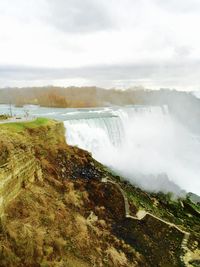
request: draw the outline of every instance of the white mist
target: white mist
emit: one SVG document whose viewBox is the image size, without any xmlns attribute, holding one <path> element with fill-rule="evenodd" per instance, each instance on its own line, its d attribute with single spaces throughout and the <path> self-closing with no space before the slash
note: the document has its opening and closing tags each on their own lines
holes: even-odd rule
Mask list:
<svg viewBox="0 0 200 267">
<path fill-rule="evenodd" d="M 138 108 L 137 110 L 133 108 L 125 109 L 121 109 L 114 112 L 119 118 L 94 119 L 70 121 L 65 122 L 67 133 L 67 142 L 72 145 L 76 145 L 91 152 L 95 158 L 129 180 L 132 184 L 136 184 L 147 190 L 154 191 L 163 191 L 165 192 L 172 191 L 177 194 L 181 193 L 180 189 L 176 185 L 182 189 L 196 193 L 200 195 L 200 144 L 199 140 L 173 118 L 165 109 L 158 107 L 149 108 Z"/>
</svg>

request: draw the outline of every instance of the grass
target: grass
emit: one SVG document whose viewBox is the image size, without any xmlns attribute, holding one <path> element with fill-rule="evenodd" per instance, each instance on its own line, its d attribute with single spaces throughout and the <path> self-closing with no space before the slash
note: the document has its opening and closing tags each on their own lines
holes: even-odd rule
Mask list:
<svg viewBox="0 0 200 267">
<path fill-rule="evenodd" d="M 33 129 L 38 127 L 41 126 L 51 125 L 54 121 L 50 120 L 46 118 L 37 118 L 36 120 L 28 122 L 14 122 L 2 124 L 0 124 L 0 130 L 3 129 L 10 130 L 16 132 L 20 132 L 26 129 Z"/>
</svg>

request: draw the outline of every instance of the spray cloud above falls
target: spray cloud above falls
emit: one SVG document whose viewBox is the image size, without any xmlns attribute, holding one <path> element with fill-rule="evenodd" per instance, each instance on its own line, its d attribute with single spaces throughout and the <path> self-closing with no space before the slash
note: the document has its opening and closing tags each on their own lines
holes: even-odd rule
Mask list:
<svg viewBox="0 0 200 267">
<path fill-rule="evenodd" d="M 192 133 L 188 128 L 183 126 L 174 116 L 169 113 L 167 106 L 140 106 L 115 109 L 109 108 L 96 111 L 96 117 L 90 117 L 85 114 L 85 118 L 78 118 L 78 113 L 75 119 L 65 121 L 65 125 L 67 130 L 67 140 L 70 144 L 78 146 L 91 152 L 95 158 L 129 180 L 133 184 L 135 184 L 149 191 L 155 191 L 172 192 L 177 195 L 183 194 L 182 190 L 191 191 L 200 194 L 199 182 L 198 181 L 200 174 L 200 160 L 199 156 L 200 152 L 200 145 L 198 136 Z"/>
</svg>

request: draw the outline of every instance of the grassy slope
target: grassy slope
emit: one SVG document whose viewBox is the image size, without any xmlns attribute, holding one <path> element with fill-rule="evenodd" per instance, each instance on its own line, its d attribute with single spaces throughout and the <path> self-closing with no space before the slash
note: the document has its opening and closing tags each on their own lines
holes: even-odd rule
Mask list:
<svg viewBox="0 0 200 267">
<path fill-rule="evenodd" d="M 37 118 L 36 120 L 29 122 L 14 122 L 10 123 L 0 124 L 0 130 L 9 130 L 13 132 L 21 132 L 25 130 L 26 129 L 33 129 L 42 126 L 47 126 L 47 125 L 51 126 L 55 122 L 46 118 Z"/>
</svg>

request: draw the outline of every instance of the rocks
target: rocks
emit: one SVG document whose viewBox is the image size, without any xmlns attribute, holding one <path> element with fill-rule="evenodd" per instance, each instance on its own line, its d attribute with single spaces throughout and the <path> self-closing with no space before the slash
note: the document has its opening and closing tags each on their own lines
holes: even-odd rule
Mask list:
<svg viewBox="0 0 200 267">
<path fill-rule="evenodd" d="M 35 157 L 31 152 L 31 150 L 26 147 L 26 151 L 16 149 L 11 152 L 7 164 L 0 168 L 0 196 L 2 200 L 0 204 L 0 216 L 2 216 L 5 208 L 9 202 L 15 198 L 19 193 L 21 189 L 27 187 L 37 179 L 40 181 L 42 180 L 42 171 Z"/>
</svg>

